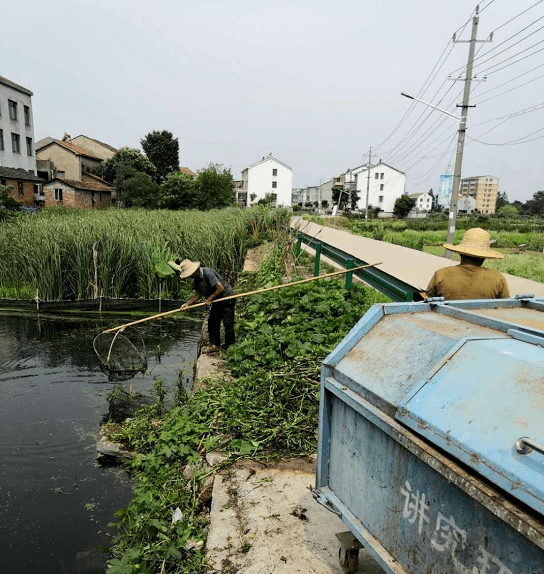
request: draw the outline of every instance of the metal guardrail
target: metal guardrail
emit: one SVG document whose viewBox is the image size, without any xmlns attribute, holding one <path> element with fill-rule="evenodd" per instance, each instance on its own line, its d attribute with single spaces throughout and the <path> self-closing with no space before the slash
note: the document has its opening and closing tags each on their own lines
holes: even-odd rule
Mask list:
<svg viewBox="0 0 544 574">
<path fill-rule="evenodd" d="M 373 267 L 346 274 L 346 289 L 350 288 L 353 273 L 363 281 L 397 302 L 408 302 L 424 300 L 418 289 L 381 270 L 377 267 Z M 319 275 L 320 259 L 322 254 L 346 269 L 362 266 L 369 263 L 341 250 L 302 232 L 297 232 L 298 241 L 296 255 L 297 261 L 300 256 L 302 243 L 315 250 L 315 257 L 314 276 Z"/>
</svg>

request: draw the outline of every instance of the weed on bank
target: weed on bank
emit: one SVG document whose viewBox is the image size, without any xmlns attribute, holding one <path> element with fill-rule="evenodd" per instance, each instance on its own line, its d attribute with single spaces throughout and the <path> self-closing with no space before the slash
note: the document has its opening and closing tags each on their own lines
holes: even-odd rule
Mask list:
<svg viewBox="0 0 544 574">
<path fill-rule="evenodd" d="M 110 437 L 139 452 L 131 466 L 135 481 L 134 497 L 129 506 L 117 513 L 116 536 L 111 551 L 114 557 L 109 563 L 108 574 L 156 573 L 161 572 L 194 574 L 206 571 L 204 550 L 213 473 L 220 469 L 224 472 L 238 459 L 249 456 L 264 459 L 306 455 L 315 452 L 318 420 L 319 384 L 321 363 L 373 303 L 388 301 L 384 296 L 371 289 L 355 285 L 347 293 L 343 280 L 331 279 L 316 281 L 242 299 L 237 306 L 237 343 L 228 350 L 226 361 L 232 377 L 212 378 L 190 398 L 180 397 L 175 407 L 164 413 L 159 392 L 157 403 L 124 425 L 110 425 Z M 236 285 L 239 292 L 256 289 L 277 280 L 277 266 L 269 263 L 263 267 L 271 272 L 254 278 L 242 276 Z M 209 451 L 221 451 L 227 459 L 213 469 L 202 462 Z"/>
</svg>

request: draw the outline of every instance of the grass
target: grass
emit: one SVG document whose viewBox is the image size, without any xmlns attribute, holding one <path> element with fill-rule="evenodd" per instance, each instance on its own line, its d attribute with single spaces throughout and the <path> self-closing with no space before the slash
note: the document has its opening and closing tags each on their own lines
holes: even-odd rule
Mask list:
<svg viewBox="0 0 544 574">
<path fill-rule="evenodd" d="M 229 278 L 239 272 L 248 247 L 267 238 L 275 229 L 286 227 L 288 219 L 288 211 L 259 207 L 243 211 L 235 208 L 205 212 L 195 211 L 156 211 L 132 209 L 128 210 L 73 210 L 61 208 L 45 208 L 33 217 L 15 217 L 0 224 L 0 294 L 25 298 L 38 296 L 43 300 L 72 300 L 94 298 L 101 296 L 117 298 L 126 297 L 152 299 L 159 297 L 159 280 L 155 270 L 156 263 L 172 260 L 188 258 L 219 270 Z M 180 299 L 186 286 L 175 277 L 163 279 L 160 288 L 162 298 Z"/>
</svg>

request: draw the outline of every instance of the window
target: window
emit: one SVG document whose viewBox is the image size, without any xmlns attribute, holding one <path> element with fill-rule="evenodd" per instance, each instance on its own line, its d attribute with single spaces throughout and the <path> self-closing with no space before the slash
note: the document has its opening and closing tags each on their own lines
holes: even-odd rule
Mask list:
<svg viewBox="0 0 544 574">
<path fill-rule="evenodd" d="M 383 203 L 384 197 L 385 196 L 381 195 L 379 197 L 379 202 L 382 203 Z"/>
<path fill-rule="evenodd" d="M 272 173 L 273 171 L 272 175 L 274 176 L 277 176 L 277 169 L 275 168 L 273 168 Z"/>
<path fill-rule="evenodd" d="M 32 156 L 32 138 L 27 137 L 26 140 L 27 151 L 27 155 Z"/>
<path fill-rule="evenodd" d="M 272 183 L 272 188 L 277 188 L 277 183 L 278 182 L 274 181 Z"/>
<path fill-rule="evenodd" d="M 24 105 L 24 114 L 25 122 L 25 126 L 30 126 L 30 110 L 29 106 Z"/>
<path fill-rule="evenodd" d="M 0 150 L 4 150 L 4 144 L 3 131 L 4 130 L 0 129 Z"/>
<path fill-rule="evenodd" d="M 62 201 L 63 199 L 63 197 L 62 188 L 55 188 L 54 191 L 54 199 L 57 201 Z"/>
<path fill-rule="evenodd" d="M 379 179 L 379 173 L 376 172 L 375 175 L 375 179 Z"/>
<path fill-rule="evenodd" d="M 24 185 L 22 181 L 19 181 L 18 184 L 18 194 L 19 196 L 23 196 L 24 194 Z"/>
<path fill-rule="evenodd" d="M 0 185 L 5 186 L 7 185 L 7 180 L 3 178 L 0 181 Z"/>
<path fill-rule="evenodd" d="M 384 184 L 380 184 L 380 191 L 383 191 L 384 189 Z"/>
<path fill-rule="evenodd" d="M 381 173 L 380 175 L 380 179 L 382 179 L 383 181 L 384 177 L 384 173 Z"/>
<path fill-rule="evenodd" d="M 12 147 L 13 153 L 21 154 L 20 153 L 20 138 L 19 134 L 12 133 L 11 135 L 12 141 Z"/>
<path fill-rule="evenodd" d="M 17 121 L 17 102 L 10 100 L 8 100 L 9 114 L 10 120 Z"/>
</svg>

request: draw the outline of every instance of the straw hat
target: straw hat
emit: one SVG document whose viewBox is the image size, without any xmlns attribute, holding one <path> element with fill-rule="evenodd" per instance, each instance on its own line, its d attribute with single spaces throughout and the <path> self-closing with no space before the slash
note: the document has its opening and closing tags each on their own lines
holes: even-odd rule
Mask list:
<svg viewBox="0 0 544 574">
<path fill-rule="evenodd" d="M 168 265 L 180 273 L 180 280 L 191 276 L 200 266 L 200 262 L 193 262 L 187 259 L 178 264 L 172 261 L 168 261 Z"/>
<path fill-rule="evenodd" d="M 478 258 L 487 258 L 500 259 L 504 258 L 504 254 L 490 249 L 490 236 L 483 228 L 470 228 L 464 235 L 459 245 L 444 244 L 443 246 L 449 250 L 464 255 L 466 255 Z"/>
</svg>

